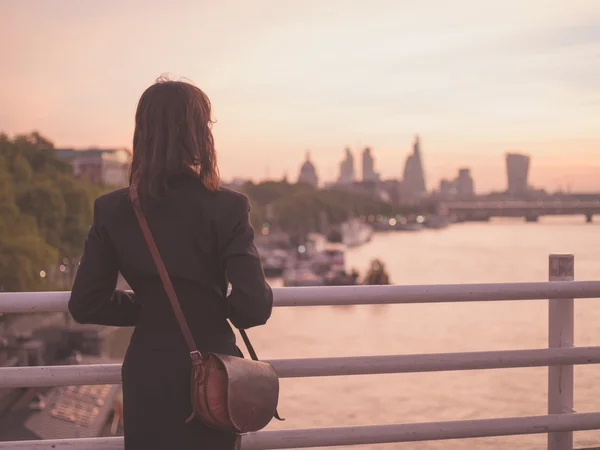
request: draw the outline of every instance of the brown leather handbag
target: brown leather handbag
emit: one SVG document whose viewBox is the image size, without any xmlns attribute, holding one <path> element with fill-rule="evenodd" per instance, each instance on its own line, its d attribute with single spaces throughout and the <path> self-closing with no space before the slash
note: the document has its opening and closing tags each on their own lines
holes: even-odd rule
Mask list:
<svg viewBox="0 0 600 450">
<path fill-rule="evenodd" d="M 184 316 L 176 294 L 145 217 L 141 210 L 135 187 L 130 187 L 129 194 L 134 210 L 172 307 L 190 351 L 192 363 L 191 388 L 191 400 L 193 411 L 187 422 L 195 418 L 208 427 L 238 434 L 257 431 L 263 428 L 275 417 L 280 420 L 277 411 L 279 392 L 279 380 L 271 364 L 259 361 L 244 330 L 239 330 L 253 360 L 227 355 L 212 353 L 201 354 L 198 350 Z"/>
</svg>

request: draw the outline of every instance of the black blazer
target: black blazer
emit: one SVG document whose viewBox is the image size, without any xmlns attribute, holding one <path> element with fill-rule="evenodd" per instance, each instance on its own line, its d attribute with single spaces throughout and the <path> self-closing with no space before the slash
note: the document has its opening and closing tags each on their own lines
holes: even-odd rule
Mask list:
<svg viewBox="0 0 600 450">
<path fill-rule="evenodd" d="M 127 189 L 121 189 L 98 198 L 94 205 L 94 216 L 69 301 L 69 310 L 76 322 L 118 326 L 136 326 L 123 364 L 123 378 L 126 449 L 191 448 L 229 449 L 233 445 L 232 436 L 207 430 L 195 423 L 184 425 L 185 418 L 191 411 L 189 392 L 190 364 L 188 350 L 129 200 Z M 265 324 L 271 314 L 273 301 L 272 290 L 266 282 L 258 253 L 253 242 L 254 232 L 249 221 L 249 201 L 244 195 L 227 189 L 211 192 L 194 175 L 181 175 L 170 180 L 170 189 L 164 200 L 149 207 L 145 213 L 151 230 L 174 286 L 189 326 L 200 350 L 239 355 L 234 335 L 227 319 L 236 327 L 243 329 Z M 118 272 L 122 273 L 134 293 L 116 290 Z M 227 297 L 228 281 L 233 289 Z M 162 432 L 155 435 L 154 427 Z"/>
</svg>

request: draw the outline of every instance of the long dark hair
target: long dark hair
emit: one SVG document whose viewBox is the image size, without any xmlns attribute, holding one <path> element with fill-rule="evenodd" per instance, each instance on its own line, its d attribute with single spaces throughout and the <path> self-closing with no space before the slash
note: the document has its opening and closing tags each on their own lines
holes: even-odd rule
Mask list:
<svg viewBox="0 0 600 450">
<path fill-rule="evenodd" d="M 197 176 L 210 191 L 218 191 L 220 179 L 212 132 L 211 107 L 210 100 L 203 91 L 190 83 L 159 78 L 156 83 L 148 88 L 141 96 L 136 110 L 132 161 L 129 183 L 137 188 L 138 195 L 143 206 L 153 199 L 160 199 L 166 192 L 168 188 L 167 182 L 172 176 L 187 173 Z"/>
</svg>

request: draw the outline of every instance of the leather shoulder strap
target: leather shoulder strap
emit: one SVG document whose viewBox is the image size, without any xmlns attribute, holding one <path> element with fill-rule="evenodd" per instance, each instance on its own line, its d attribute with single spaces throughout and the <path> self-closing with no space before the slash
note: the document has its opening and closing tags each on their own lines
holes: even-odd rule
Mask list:
<svg viewBox="0 0 600 450">
<path fill-rule="evenodd" d="M 140 204 L 135 187 L 131 186 L 129 189 L 129 196 L 138 221 L 151 254 L 162 282 L 164 288 L 189 349 L 192 359 L 198 359 L 200 355 L 183 313 L 177 296 L 165 266 L 152 235 L 146 219 L 141 209 Z"/>
</svg>

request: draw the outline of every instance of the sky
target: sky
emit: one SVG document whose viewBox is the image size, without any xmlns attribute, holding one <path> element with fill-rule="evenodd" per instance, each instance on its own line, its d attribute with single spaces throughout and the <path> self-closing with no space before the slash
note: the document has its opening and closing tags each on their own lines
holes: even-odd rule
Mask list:
<svg viewBox="0 0 600 450">
<path fill-rule="evenodd" d="M 373 147 L 377 169 L 384 178 L 400 178 L 415 134 L 420 135 L 428 186 L 436 187 L 441 177 L 453 178 L 460 167 L 471 167 L 478 193 L 506 187 L 504 156 L 507 151 L 524 152 L 532 157 L 531 184 L 553 190 L 600 191 L 600 0 L 313 0 L 106 0 L 0 0 L 0 130 L 12 134 L 38 130 L 60 147 L 131 147 L 134 113 L 140 94 L 161 75 L 191 80 L 208 94 L 213 104 L 215 139 L 223 178 L 280 178 L 285 174 L 294 181 L 308 150 L 322 180 L 334 180 L 346 146 L 352 147 L 358 164 L 363 146 Z"/>
</svg>

